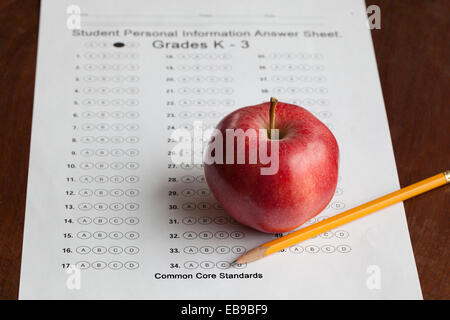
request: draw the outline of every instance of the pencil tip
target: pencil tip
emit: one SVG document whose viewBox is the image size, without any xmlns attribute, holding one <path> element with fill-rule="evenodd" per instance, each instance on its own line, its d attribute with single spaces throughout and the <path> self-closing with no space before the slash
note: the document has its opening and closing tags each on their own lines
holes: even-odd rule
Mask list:
<svg viewBox="0 0 450 320">
<path fill-rule="evenodd" d="M 235 263 L 238 264 L 246 264 L 251 262 L 256 261 L 266 256 L 266 252 L 269 248 L 260 246 L 253 249 L 245 253 L 238 258 L 236 259 Z"/>
<path fill-rule="evenodd" d="M 235 261 L 231 262 L 227 268 L 228 270 L 230 268 L 237 263 L 237 260 L 233 260 Z"/>
</svg>

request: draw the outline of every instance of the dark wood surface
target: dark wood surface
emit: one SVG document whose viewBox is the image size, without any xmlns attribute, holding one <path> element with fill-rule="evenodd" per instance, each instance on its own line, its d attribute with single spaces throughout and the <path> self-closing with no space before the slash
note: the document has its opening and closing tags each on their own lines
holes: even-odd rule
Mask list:
<svg viewBox="0 0 450 320">
<path fill-rule="evenodd" d="M 450 107 L 449 59 L 450 55 L 450 0 L 368 0 L 367 4 L 375 4 L 381 7 L 382 29 L 372 31 L 376 54 L 401 185 L 404 186 L 450 168 L 450 133 L 449 129 Z M 2 24 L 0 31 L 0 299 L 16 299 L 18 294 L 28 166 L 39 14 L 39 0 L 0 0 L 0 20 Z M 450 248 L 449 244 L 450 188 L 445 187 L 407 201 L 405 205 L 410 233 L 424 298 L 429 299 L 450 299 Z"/>
</svg>

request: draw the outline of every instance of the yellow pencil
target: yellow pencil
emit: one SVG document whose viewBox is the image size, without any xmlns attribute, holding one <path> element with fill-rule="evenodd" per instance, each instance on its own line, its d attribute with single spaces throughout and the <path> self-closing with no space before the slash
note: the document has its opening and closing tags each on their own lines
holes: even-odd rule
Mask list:
<svg viewBox="0 0 450 320">
<path fill-rule="evenodd" d="M 362 205 L 356 207 L 312 225 L 293 232 L 284 236 L 256 247 L 238 258 L 234 263 L 242 264 L 252 262 L 300 242 L 335 228 L 344 224 L 350 222 L 396 203 L 410 198 L 446 184 L 450 182 L 450 170 L 449 170 L 413 184 Z"/>
</svg>

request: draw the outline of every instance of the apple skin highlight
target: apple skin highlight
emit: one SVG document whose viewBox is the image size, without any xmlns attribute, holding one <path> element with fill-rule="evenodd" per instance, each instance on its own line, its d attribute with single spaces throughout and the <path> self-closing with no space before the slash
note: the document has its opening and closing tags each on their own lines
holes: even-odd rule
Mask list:
<svg viewBox="0 0 450 320">
<path fill-rule="evenodd" d="M 245 164 L 236 164 L 237 144 L 235 140 L 234 164 L 205 163 L 205 175 L 207 183 L 213 194 L 227 212 L 238 222 L 260 231 L 270 233 L 288 232 L 298 227 L 321 212 L 332 199 L 337 185 L 339 154 L 338 144 L 333 134 L 322 122 L 304 108 L 279 101 L 276 108 L 275 128 L 279 129 L 279 143 L 278 172 L 273 175 L 261 175 L 261 167 L 269 167 L 270 164 L 263 165 L 259 161 L 255 164 L 249 164 L 248 157 L 249 139 L 245 140 L 246 159 Z M 242 108 L 226 116 L 216 127 L 222 134 L 224 141 L 223 147 L 224 163 L 226 158 L 226 129 L 256 129 L 258 139 L 265 139 L 270 151 L 270 139 L 265 135 L 259 136 L 259 129 L 269 129 L 269 116 L 270 102 Z M 207 152 L 214 152 L 210 141 Z"/>
</svg>

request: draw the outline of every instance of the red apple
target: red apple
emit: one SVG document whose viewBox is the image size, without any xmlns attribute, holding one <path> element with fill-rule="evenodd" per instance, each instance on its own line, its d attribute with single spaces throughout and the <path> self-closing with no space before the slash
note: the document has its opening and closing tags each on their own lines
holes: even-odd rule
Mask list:
<svg viewBox="0 0 450 320">
<path fill-rule="evenodd" d="M 216 198 L 227 212 L 238 222 L 258 230 L 269 233 L 286 232 L 294 229 L 320 213 L 332 199 L 337 185 L 339 152 L 337 141 L 329 129 L 319 120 L 304 108 L 295 105 L 279 102 L 273 99 L 272 108 L 270 102 L 238 109 L 225 117 L 216 127 L 222 134 L 224 159 L 226 159 L 226 145 L 232 138 L 227 141 L 226 129 L 254 129 L 258 133 L 257 138 L 264 142 L 271 153 L 271 140 L 267 129 L 271 127 L 279 130 L 278 147 L 279 151 L 278 156 L 271 165 L 278 166 L 278 172 L 270 175 L 261 175 L 261 168 L 267 168 L 271 164 L 262 164 L 259 157 L 257 163 L 249 163 L 249 148 L 253 138 L 245 139 L 246 155 L 244 164 L 236 164 L 237 143 L 234 143 L 234 163 L 205 163 L 205 176 L 209 187 Z M 211 139 L 205 153 L 215 155 L 217 147 Z"/>
</svg>

